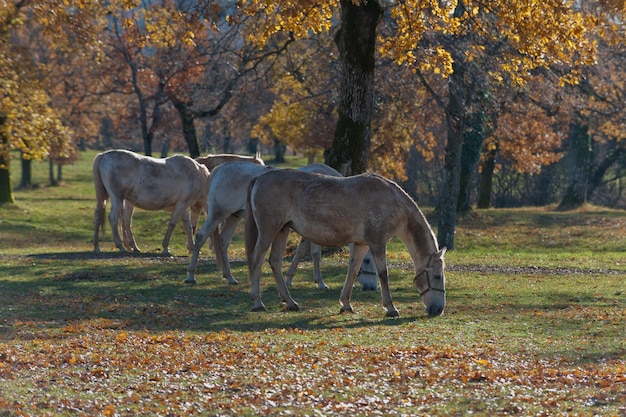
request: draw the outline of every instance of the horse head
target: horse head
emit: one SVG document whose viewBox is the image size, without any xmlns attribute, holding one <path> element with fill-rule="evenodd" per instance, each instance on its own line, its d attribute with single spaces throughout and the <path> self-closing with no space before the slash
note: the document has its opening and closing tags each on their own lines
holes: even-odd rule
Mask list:
<svg viewBox="0 0 626 417">
<path fill-rule="evenodd" d="M 431 317 L 443 314 L 445 303 L 445 277 L 444 273 L 445 265 L 444 256 L 446 249 L 445 247 L 431 254 L 430 258 L 425 268 L 414 277 L 414 284 L 426 308 L 426 311 Z"/>
</svg>

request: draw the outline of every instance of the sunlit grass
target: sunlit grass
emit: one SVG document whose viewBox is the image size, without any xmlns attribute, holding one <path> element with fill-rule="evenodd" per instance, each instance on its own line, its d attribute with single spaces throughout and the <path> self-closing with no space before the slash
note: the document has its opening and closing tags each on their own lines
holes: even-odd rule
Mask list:
<svg viewBox="0 0 626 417">
<path fill-rule="evenodd" d="M 624 413 L 626 293 L 626 212 L 590 207 L 574 213 L 559 213 L 549 208 L 506 210 L 481 210 L 459 221 L 455 250 L 447 253 L 447 306 L 443 317 L 428 318 L 411 282 L 414 274 L 406 249 L 395 238 L 388 246 L 391 293 L 402 317 L 385 319 L 379 293 L 353 290 L 354 314 L 339 314 L 338 300 L 346 270 L 348 251 L 328 252 L 322 259 L 322 273 L 331 291 L 317 291 L 312 281 L 311 262 L 301 263 L 291 292 L 302 311 L 284 312 L 268 265 L 264 269 L 262 288 L 267 313 L 252 313 L 241 227 L 230 250 L 233 274 L 242 284 L 230 287 L 221 279 L 209 247 L 203 248 L 195 286 L 183 285 L 188 263 L 183 230 L 179 225 L 170 243 L 174 257 L 158 256 L 169 213 L 136 211 L 133 226 L 142 255 L 121 255 L 114 249 L 108 227 L 100 256 L 92 253 L 94 191 L 90 176 L 92 153 L 82 154 L 78 165 L 64 168 L 66 183 L 58 187 L 46 187 L 47 164 L 34 163 L 36 189 L 16 191 L 17 204 L 0 206 L 0 415 L 135 415 L 139 414 L 250 415 L 367 415 L 377 413 L 415 415 L 620 415 Z"/>
</svg>

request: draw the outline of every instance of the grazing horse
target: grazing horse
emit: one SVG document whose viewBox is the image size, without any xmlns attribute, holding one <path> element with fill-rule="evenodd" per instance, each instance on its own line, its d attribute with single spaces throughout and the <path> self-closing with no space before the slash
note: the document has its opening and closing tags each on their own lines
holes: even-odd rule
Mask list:
<svg viewBox="0 0 626 417">
<path fill-rule="evenodd" d="M 104 228 L 106 201 L 111 199 L 111 207 L 109 218 L 116 247 L 123 252 L 130 250 L 139 252 L 131 230 L 132 215 L 135 206 L 148 210 L 168 210 L 172 212 L 167 231 L 163 240 L 163 255 L 169 255 L 169 240 L 177 222 L 181 219 L 187 235 L 187 247 L 189 251 L 193 250 L 193 233 L 188 208 L 198 216 L 202 211 L 207 212 L 207 197 L 210 174 L 208 169 L 187 156 L 177 155 L 163 159 L 148 157 L 124 150 L 112 150 L 98 154 L 94 159 L 93 173 L 96 195 L 94 242 L 94 252 L 100 253 L 98 233 L 99 229 Z M 118 224 L 121 212 L 124 244 L 120 238 Z"/>
<path fill-rule="evenodd" d="M 269 260 L 279 292 L 288 310 L 298 310 L 299 306 L 292 298 L 283 279 L 280 265 L 290 229 L 294 230 L 305 238 L 322 246 L 339 246 L 354 242 L 346 279 L 340 297 L 341 311 L 353 312 L 350 302 L 352 288 L 360 266 L 369 246 L 376 265 L 381 288 L 382 303 L 386 310 L 386 315 L 392 317 L 399 316 L 398 310 L 394 307 L 389 289 L 386 259 L 386 242 L 397 235 L 407 247 L 415 268 L 414 284 L 430 316 L 442 315 L 445 305 L 444 248 L 440 250 L 432 230 L 425 217 L 417 205 L 396 183 L 374 174 L 365 174 L 349 177 L 333 177 L 287 169 L 266 172 L 251 182 L 247 209 L 245 242 L 254 311 L 266 310 L 261 300 L 260 283 L 262 265 L 265 255 L 271 246 Z"/>
<path fill-rule="evenodd" d="M 197 234 L 191 258 L 185 283 L 196 283 L 195 277 L 200 250 L 209 237 L 212 236 L 214 249 L 218 266 L 227 282 L 233 286 L 239 282 L 233 278 L 228 257 L 228 248 L 240 220 L 245 214 L 247 199 L 248 187 L 251 181 L 258 176 L 273 168 L 242 162 L 229 162 L 215 168 L 212 172 L 209 184 L 208 213 L 205 222 Z M 318 245 L 312 244 L 311 249 L 314 266 L 314 278 L 318 288 L 329 289 L 321 277 L 320 266 L 321 249 Z M 342 176 L 335 169 L 323 164 L 313 164 L 308 166 L 300 168 L 300 170 L 335 176 Z M 294 258 L 288 277 L 290 283 L 298 263 L 310 245 L 303 239 L 295 252 L 303 254 Z"/>
</svg>

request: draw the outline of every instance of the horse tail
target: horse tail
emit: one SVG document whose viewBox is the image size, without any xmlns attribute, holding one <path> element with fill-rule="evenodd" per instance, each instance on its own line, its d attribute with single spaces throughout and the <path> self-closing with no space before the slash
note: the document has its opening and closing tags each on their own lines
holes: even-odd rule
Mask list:
<svg viewBox="0 0 626 417">
<path fill-rule="evenodd" d="M 105 231 L 105 216 L 106 202 L 109 196 L 102 180 L 100 166 L 103 154 L 101 153 L 94 158 L 93 167 L 93 176 L 95 189 L 96 199 L 95 224 L 95 228 L 100 230 L 103 235 Z"/>
<path fill-rule="evenodd" d="M 258 229 L 254 215 L 252 210 L 251 199 L 251 195 L 253 187 L 256 181 L 255 177 L 251 182 L 248 187 L 246 209 L 245 232 L 245 248 L 249 266 L 250 264 L 251 257 L 257 242 L 258 236 Z"/>
</svg>

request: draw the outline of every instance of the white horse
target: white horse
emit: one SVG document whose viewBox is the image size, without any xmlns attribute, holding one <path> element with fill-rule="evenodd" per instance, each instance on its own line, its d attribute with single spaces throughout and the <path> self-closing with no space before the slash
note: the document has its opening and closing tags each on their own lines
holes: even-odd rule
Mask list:
<svg viewBox="0 0 626 417">
<path fill-rule="evenodd" d="M 162 244 L 164 255 L 169 255 L 169 241 L 176 224 L 180 218 L 187 235 L 187 250 L 193 250 L 193 232 L 188 207 L 194 213 L 196 221 L 202 211 L 207 212 L 207 202 L 208 186 L 210 174 L 208 169 L 187 156 L 177 155 L 163 159 L 148 157 L 124 150 L 111 150 L 99 154 L 94 158 L 93 174 L 96 196 L 94 247 L 96 253 L 100 253 L 98 231 L 104 228 L 106 201 L 111 199 L 111 207 L 109 218 L 116 247 L 123 252 L 128 249 L 139 253 L 131 228 L 132 216 L 135 206 L 148 210 L 167 210 L 172 212 Z M 122 231 L 124 242 L 120 239 L 118 226 L 120 213 L 122 216 Z"/>
<path fill-rule="evenodd" d="M 224 163 L 231 162 L 249 162 L 254 163 L 260 165 L 266 165 L 261 157 L 260 153 L 257 152 L 254 157 L 250 156 L 231 154 L 208 154 L 208 155 L 195 158 L 196 162 L 200 163 L 206 166 L 209 170 L 211 172 L 218 166 Z"/>
<path fill-rule="evenodd" d="M 209 237 L 212 236 L 214 249 L 218 266 L 227 282 L 232 285 L 239 283 L 233 278 L 228 257 L 228 248 L 241 218 L 245 215 L 248 187 L 251 180 L 273 168 L 242 162 L 229 162 L 216 167 L 212 172 L 209 187 L 208 205 L 209 209 L 205 222 L 196 235 L 196 240 L 184 283 L 196 283 L 195 277 L 200 250 Z M 320 270 L 321 249 L 317 244 L 310 245 L 314 266 L 314 279 L 318 287 L 322 289 L 328 289 L 327 284 L 323 281 Z M 303 239 L 298 247 L 288 275 L 290 285 L 298 263 L 308 248 L 310 243 Z M 312 164 L 299 170 L 321 173 L 326 175 L 341 176 L 335 169 L 323 164 Z M 372 285 L 370 277 L 364 279 L 363 288 L 376 288 L 376 280 Z"/>
<path fill-rule="evenodd" d="M 351 254 L 348 272 L 340 297 L 341 311 L 353 312 L 350 302 L 352 288 L 362 261 L 369 247 L 375 262 L 381 287 L 382 302 L 387 316 L 394 317 L 400 314 L 393 304 L 389 289 L 386 259 L 386 242 L 397 235 L 407 247 L 415 268 L 414 284 L 430 316 L 437 316 L 443 313 L 445 305 L 444 248 L 440 250 L 431 228 L 418 206 L 396 183 L 374 174 L 364 174 L 345 178 L 321 175 L 293 170 L 273 170 L 261 175 L 252 181 L 249 190 L 245 239 L 254 311 L 266 310 L 261 300 L 260 283 L 262 265 L 265 255 L 271 246 L 269 260 L 279 292 L 288 310 L 298 310 L 299 306 L 292 298 L 284 281 L 280 267 L 290 228 L 309 240 L 323 246 L 340 246 L 352 242 L 354 246 Z"/>
</svg>

